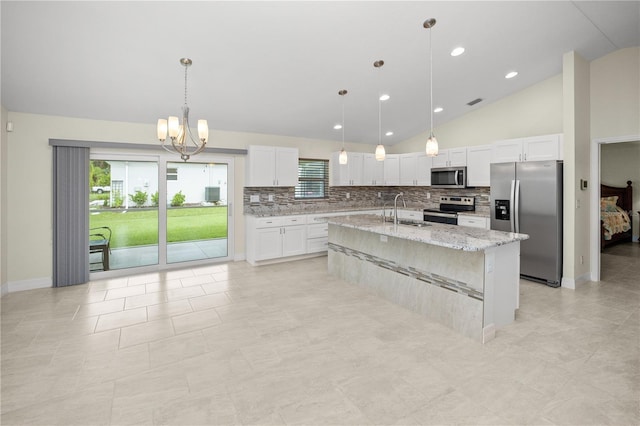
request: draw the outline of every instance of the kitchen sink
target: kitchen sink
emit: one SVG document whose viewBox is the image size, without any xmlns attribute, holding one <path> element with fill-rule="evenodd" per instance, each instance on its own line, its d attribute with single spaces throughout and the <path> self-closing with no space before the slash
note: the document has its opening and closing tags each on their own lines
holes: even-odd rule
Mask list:
<svg viewBox="0 0 640 426">
<path fill-rule="evenodd" d="M 399 224 L 404 225 L 412 226 L 417 227 L 421 227 L 432 226 L 428 223 L 422 222 L 418 222 L 406 220 L 399 220 Z"/>
</svg>

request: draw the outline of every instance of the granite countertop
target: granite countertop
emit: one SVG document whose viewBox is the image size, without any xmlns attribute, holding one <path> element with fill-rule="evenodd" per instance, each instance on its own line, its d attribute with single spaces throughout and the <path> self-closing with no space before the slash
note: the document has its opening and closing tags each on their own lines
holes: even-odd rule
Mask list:
<svg viewBox="0 0 640 426">
<path fill-rule="evenodd" d="M 332 224 L 393 237 L 405 239 L 463 251 L 481 251 L 485 249 L 528 239 L 530 237 L 525 234 L 513 233 L 452 225 L 433 223 L 419 227 L 408 225 L 398 225 L 388 222 L 382 223 L 381 218 L 374 215 L 352 215 L 348 216 L 329 217 L 328 223 Z"/>
</svg>

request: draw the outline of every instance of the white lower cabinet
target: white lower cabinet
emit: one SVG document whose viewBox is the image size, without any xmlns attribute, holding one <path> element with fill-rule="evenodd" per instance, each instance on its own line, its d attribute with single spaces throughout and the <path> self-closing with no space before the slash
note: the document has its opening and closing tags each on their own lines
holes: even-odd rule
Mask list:
<svg viewBox="0 0 640 426">
<path fill-rule="evenodd" d="M 298 255 L 306 253 L 307 244 L 306 235 L 306 216 L 302 215 L 294 216 L 264 217 L 259 218 L 251 217 L 247 217 L 247 260 L 251 263 L 258 261 Z"/>
<path fill-rule="evenodd" d="M 470 215 L 464 215 L 458 214 L 458 226 L 464 226 L 488 229 L 490 228 L 489 218 L 480 216 Z"/>
</svg>

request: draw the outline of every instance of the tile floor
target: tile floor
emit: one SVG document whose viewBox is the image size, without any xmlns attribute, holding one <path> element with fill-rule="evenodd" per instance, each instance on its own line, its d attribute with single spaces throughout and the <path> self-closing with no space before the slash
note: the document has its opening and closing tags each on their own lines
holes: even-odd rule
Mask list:
<svg viewBox="0 0 640 426">
<path fill-rule="evenodd" d="M 495 340 L 483 346 L 326 274 L 326 257 L 256 268 L 242 262 L 100 281 L 68 288 L 35 290 L 10 294 L 2 298 L 1 424 L 117 425 L 172 424 L 433 424 L 640 425 L 640 243 L 608 250 L 602 257 L 604 281 L 587 284 L 574 291 L 521 281 L 521 306 L 515 323 L 500 330 Z"/>
</svg>

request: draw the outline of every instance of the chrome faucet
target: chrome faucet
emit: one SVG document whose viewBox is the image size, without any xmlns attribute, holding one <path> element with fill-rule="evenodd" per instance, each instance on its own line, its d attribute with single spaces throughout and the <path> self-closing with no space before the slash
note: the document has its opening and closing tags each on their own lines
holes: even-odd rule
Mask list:
<svg viewBox="0 0 640 426">
<path fill-rule="evenodd" d="M 399 197 L 402 197 L 402 200 L 404 208 L 406 208 L 406 204 L 402 191 L 395 196 L 394 203 L 394 224 L 398 224 L 399 223 L 397 211 L 397 201 Z"/>
</svg>

